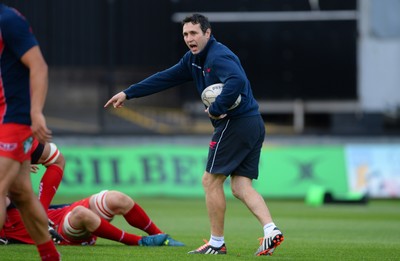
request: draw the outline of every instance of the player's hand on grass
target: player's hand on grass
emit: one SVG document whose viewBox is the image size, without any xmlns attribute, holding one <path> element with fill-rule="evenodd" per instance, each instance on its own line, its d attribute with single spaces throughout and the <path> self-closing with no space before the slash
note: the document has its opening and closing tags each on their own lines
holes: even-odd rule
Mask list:
<svg viewBox="0 0 400 261">
<path fill-rule="evenodd" d="M 36 173 L 38 172 L 39 168 L 39 166 L 35 164 L 31 164 L 30 168 L 30 172 L 33 173 L 37 174 Z"/>
<path fill-rule="evenodd" d="M 126 99 L 126 95 L 125 93 L 121 91 L 112 97 L 104 106 L 104 107 L 108 107 L 111 103 L 112 104 L 114 108 L 119 108 L 123 107 L 124 103 L 124 102 Z"/>
</svg>

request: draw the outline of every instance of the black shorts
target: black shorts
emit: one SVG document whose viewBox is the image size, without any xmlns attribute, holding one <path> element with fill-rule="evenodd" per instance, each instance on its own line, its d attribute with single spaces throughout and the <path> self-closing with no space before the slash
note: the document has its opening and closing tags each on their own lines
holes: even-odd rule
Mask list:
<svg viewBox="0 0 400 261">
<path fill-rule="evenodd" d="M 206 171 L 213 174 L 222 174 L 226 176 L 233 175 L 245 176 L 251 179 L 257 179 L 258 177 L 259 162 L 262 145 L 265 137 L 265 128 L 263 120 L 260 115 L 256 115 L 243 118 L 222 120 L 216 121 L 214 132 L 209 149 Z"/>
</svg>

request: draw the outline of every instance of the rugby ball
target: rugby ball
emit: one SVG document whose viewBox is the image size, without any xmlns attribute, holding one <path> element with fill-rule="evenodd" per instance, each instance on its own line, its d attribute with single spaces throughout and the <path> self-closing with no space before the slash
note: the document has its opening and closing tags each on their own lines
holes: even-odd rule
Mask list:
<svg viewBox="0 0 400 261">
<path fill-rule="evenodd" d="M 201 95 L 202 102 L 208 107 L 213 103 L 218 95 L 221 94 L 224 84 L 222 83 L 217 83 L 209 86 L 204 89 Z M 235 102 L 228 110 L 234 109 L 235 108 L 240 104 L 241 100 L 241 96 L 240 93 L 236 101 Z"/>
</svg>

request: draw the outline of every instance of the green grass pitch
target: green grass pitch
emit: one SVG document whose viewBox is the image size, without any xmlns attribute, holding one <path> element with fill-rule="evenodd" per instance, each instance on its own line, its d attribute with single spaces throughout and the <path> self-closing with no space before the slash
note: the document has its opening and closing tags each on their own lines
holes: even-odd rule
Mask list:
<svg viewBox="0 0 400 261">
<path fill-rule="evenodd" d="M 228 254 L 224 256 L 188 255 L 187 252 L 194 249 L 203 244 L 202 239 L 209 239 L 209 227 L 207 215 L 203 199 L 137 198 L 136 200 L 148 213 L 158 226 L 173 237 L 185 243 L 185 247 L 131 247 L 103 239 L 98 240 L 96 246 L 58 246 L 63 261 L 76 260 L 160 260 L 164 261 L 197 260 L 255 260 L 259 259 L 284 260 L 400 260 L 400 200 L 378 200 L 370 201 L 368 205 L 327 205 L 320 207 L 312 207 L 305 205 L 303 201 L 287 200 L 266 200 L 276 223 L 281 229 L 286 239 L 271 257 L 257 257 L 253 255 L 258 246 L 258 238 L 262 236 L 262 229 L 256 220 L 238 200 L 228 199 L 225 228 L 225 239 L 227 244 Z M 0 260 L 39 260 L 38 255 L 34 246 L 20 245 L 0 246 Z M 143 235 L 140 231 L 131 228 L 119 217 L 112 223 L 128 231 Z M 64 202 L 56 197 L 57 203 Z"/>
</svg>

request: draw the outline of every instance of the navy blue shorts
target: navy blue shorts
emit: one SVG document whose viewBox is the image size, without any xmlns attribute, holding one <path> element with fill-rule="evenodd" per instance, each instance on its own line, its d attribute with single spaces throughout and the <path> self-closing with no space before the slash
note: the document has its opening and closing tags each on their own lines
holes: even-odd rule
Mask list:
<svg viewBox="0 0 400 261">
<path fill-rule="evenodd" d="M 222 174 L 226 176 L 233 175 L 237 175 L 247 177 L 251 179 L 258 179 L 259 162 L 262 145 L 265 137 L 265 128 L 263 120 L 260 115 L 259 115 L 235 119 L 223 119 L 215 122 L 214 134 L 213 134 L 209 149 L 206 171 L 212 174 Z"/>
</svg>

